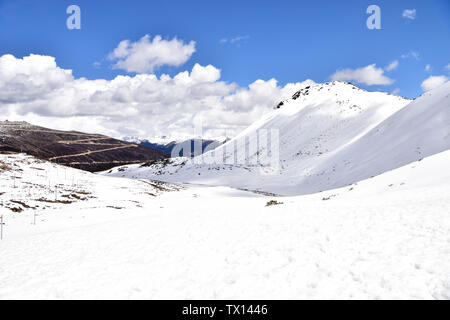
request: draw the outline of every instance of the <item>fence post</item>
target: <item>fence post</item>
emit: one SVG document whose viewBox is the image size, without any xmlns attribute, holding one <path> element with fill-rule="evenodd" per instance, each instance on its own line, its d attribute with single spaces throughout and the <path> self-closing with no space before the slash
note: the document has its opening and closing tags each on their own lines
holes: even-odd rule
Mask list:
<svg viewBox="0 0 450 320">
<path fill-rule="evenodd" d="M 4 239 L 3 238 L 3 223 L 4 225 L 3 220 L 3 215 L 1 215 L 0 218 L 0 240 Z"/>
</svg>

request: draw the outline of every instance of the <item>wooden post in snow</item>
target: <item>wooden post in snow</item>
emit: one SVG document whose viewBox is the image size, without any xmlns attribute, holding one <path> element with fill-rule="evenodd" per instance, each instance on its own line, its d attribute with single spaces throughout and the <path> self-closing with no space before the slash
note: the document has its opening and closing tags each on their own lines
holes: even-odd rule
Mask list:
<svg viewBox="0 0 450 320">
<path fill-rule="evenodd" d="M 4 239 L 3 238 L 3 224 L 4 226 L 3 219 L 3 215 L 1 215 L 0 218 L 0 240 Z"/>
</svg>

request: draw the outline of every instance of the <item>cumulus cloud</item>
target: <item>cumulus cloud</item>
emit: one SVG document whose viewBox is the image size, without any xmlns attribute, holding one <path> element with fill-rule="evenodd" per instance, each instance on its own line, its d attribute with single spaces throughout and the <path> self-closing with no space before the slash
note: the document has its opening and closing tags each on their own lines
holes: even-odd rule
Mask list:
<svg viewBox="0 0 450 320">
<path fill-rule="evenodd" d="M 402 14 L 402 17 L 406 19 L 413 20 L 417 19 L 416 18 L 416 9 L 405 9 Z"/>
<path fill-rule="evenodd" d="M 220 70 L 211 65 L 204 67 L 198 64 L 195 64 L 193 68 L 190 76 L 192 80 L 198 82 L 198 83 L 207 82 L 213 83 L 220 79 L 221 74 Z"/>
<path fill-rule="evenodd" d="M 387 71 L 391 71 L 397 68 L 399 64 L 398 60 L 396 60 L 392 62 L 384 69 Z"/>
<path fill-rule="evenodd" d="M 136 42 L 130 42 L 130 40 L 122 40 L 119 44 L 108 56 L 110 60 L 115 61 L 114 68 L 126 70 L 127 72 L 146 73 L 152 72 L 156 69 L 164 65 L 171 66 L 179 66 L 187 62 L 195 51 L 195 47 L 196 43 L 193 41 L 186 43 L 176 38 L 169 40 L 164 39 L 159 35 L 155 36 L 152 41 L 150 35 L 146 35 Z"/>
<path fill-rule="evenodd" d="M 426 79 L 422 82 L 421 86 L 424 91 L 428 91 L 433 89 L 443 84 L 449 80 L 449 78 L 443 75 L 439 76 L 431 76 Z"/>
<path fill-rule="evenodd" d="M 234 136 L 271 109 L 281 100 L 286 99 L 301 88 L 314 83 L 310 80 L 280 86 L 275 79 L 255 81 L 247 87 L 240 87 L 233 83 L 228 83 L 220 80 L 221 71 L 212 65 L 204 66 L 197 64 L 189 71 L 181 72 L 172 77 L 164 74 L 159 77 L 153 74 L 140 74 L 133 76 L 118 76 L 111 80 L 88 80 L 84 78 L 74 78 L 71 71 L 59 68 L 53 57 L 33 55 L 19 59 L 11 55 L 0 56 L 0 113 L 3 119 L 22 120 L 57 129 L 69 129 L 106 134 L 114 137 L 135 136 L 150 138 L 165 136 L 175 138 L 191 137 L 194 133 L 194 121 L 202 121 L 204 125 L 204 136 L 211 138 Z"/>
<path fill-rule="evenodd" d="M 358 83 L 362 83 L 368 85 L 390 85 L 395 81 L 384 75 L 384 70 L 381 68 L 377 68 L 375 63 L 370 65 L 356 69 L 345 69 L 339 70 L 330 77 L 332 80 L 345 81 L 352 81 Z"/>
<path fill-rule="evenodd" d="M 4 104 L 11 103 L 24 103 L 34 101 L 38 95 L 42 99 L 46 99 L 63 88 L 65 83 L 73 81 L 72 71 L 58 68 L 55 61 L 55 58 L 47 56 L 31 55 L 22 59 L 17 59 L 11 55 L 5 55 L 0 57 L 0 103 Z"/>
</svg>

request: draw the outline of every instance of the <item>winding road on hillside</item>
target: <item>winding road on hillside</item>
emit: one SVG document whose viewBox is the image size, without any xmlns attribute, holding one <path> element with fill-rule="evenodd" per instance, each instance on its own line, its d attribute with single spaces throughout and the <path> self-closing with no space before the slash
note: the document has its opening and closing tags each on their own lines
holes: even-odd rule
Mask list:
<svg viewBox="0 0 450 320">
<path fill-rule="evenodd" d="M 95 150 L 93 151 L 89 150 L 89 151 L 77 154 L 60 156 L 54 157 L 48 159 L 49 161 L 53 161 L 58 159 L 74 157 L 79 156 L 85 156 L 90 154 L 99 153 L 107 151 L 111 151 L 113 150 L 129 148 L 134 147 L 138 147 L 138 145 L 134 145 L 130 144 L 131 145 L 125 145 L 112 148 L 103 149 L 99 150 Z"/>
</svg>

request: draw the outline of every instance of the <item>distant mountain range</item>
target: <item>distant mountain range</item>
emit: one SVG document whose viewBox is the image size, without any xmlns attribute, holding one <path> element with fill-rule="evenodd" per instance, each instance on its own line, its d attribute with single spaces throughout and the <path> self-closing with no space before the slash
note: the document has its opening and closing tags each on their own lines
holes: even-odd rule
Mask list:
<svg viewBox="0 0 450 320">
<path fill-rule="evenodd" d="M 142 139 L 134 137 L 124 137 L 123 140 L 136 143 L 142 146 L 161 151 L 172 156 L 172 152 L 175 152 L 174 156 L 179 157 L 186 157 L 191 158 L 212 150 L 221 145 L 230 139 L 226 139 L 225 141 L 221 142 L 217 140 L 203 139 L 188 139 L 181 141 L 159 142 L 152 142 L 146 139 Z M 198 145 L 198 151 L 194 146 Z M 175 147 L 177 149 L 174 151 Z"/>
<path fill-rule="evenodd" d="M 144 147 L 140 145 L 115 139 L 107 136 L 96 134 L 89 134 L 73 131 L 60 131 L 32 125 L 26 122 L 22 122 L 0 121 L 0 152 L 23 152 L 38 158 L 48 160 L 60 164 L 93 172 L 106 170 L 116 166 L 147 161 L 163 159 L 169 157 L 169 155 L 159 150 L 154 149 L 150 147 Z"/>
</svg>

